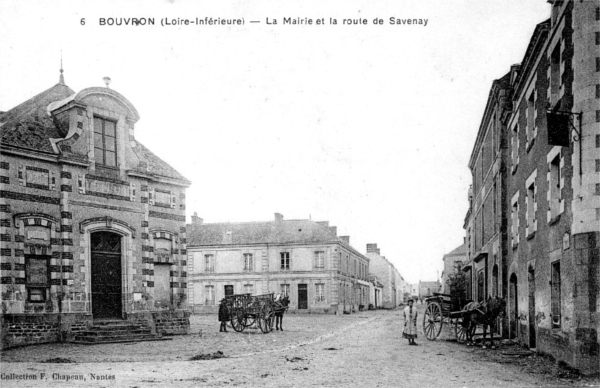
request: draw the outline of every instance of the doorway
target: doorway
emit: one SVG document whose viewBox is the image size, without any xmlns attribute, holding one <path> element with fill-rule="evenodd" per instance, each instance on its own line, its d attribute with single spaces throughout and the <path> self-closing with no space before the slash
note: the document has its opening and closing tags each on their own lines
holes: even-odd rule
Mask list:
<svg viewBox="0 0 600 388">
<path fill-rule="evenodd" d="M 535 292 L 535 273 L 532 267 L 528 272 L 528 278 L 529 296 L 528 300 L 529 304 L 528 308 L 529 338 L 529 348 L 532 349 L 536 348 L 536 327 Z"/>
<path fill-rule="evenodd" d="M 308 299 L 307 284 L 298 284 L 298 309 L 307 309 L 308 307 Z"/>
<path fill-rule="evenodd" d="M 121 236 L 117 234 L 109 232 L 97 232 L 91 234 L 91 281 L 92 303 L 92 313 L 94 319 L 122 319 L 122 281 L 121 258 Z"/>
<path fill-rule="evenodd" d="M 510 324 L 510 338 L 512 339 L 517 338 L 517 332 L 519 315 L 518 310 L 518 297 L 517 276 L 513 273 L 510 278 L 509 282 L 510 286 L 509 290 L 510 302 L 510 312 L 509 316 Z"/>
<path fill-rule="evenodd" d="M 171 265 L 167 263 L 155 263 L 154 266 L 155 296 L 155 306 L 162 308 L 167 308 L 171 306 L 172 300 L 172 292 L 170 280 L 170 269 Z"/>
</svg>

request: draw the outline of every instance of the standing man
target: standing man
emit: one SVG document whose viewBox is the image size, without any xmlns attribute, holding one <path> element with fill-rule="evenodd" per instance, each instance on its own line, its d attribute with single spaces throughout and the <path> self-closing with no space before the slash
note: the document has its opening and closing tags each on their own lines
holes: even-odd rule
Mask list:
<svg viewBox="0 0 600 388">
<path fill-rule="evenodd" d="M 220 332 L 227 332 L 226 328 L 226 324 L 229 319 L 229 312 L 226 304 L 226 300 L 225 298 L 221 300 L 218 314 L 218 318 L 220 322 Z"/>
<path fill-rule="evenodd" d="M 417 315 L 418 317 L 417 309 L 413 307 L 414 302 L 413 299 L 408 299 L 408 306 L 404 310 L 404 324 L 403 337 L 408 339 L 408 345 L 417 345 L 415 341 L 414 341 L 417 336 Z"/>
</svg>

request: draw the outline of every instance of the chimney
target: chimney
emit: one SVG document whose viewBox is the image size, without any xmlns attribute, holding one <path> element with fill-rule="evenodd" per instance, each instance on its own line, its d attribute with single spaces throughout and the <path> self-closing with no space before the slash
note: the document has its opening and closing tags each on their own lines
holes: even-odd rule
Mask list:
<svg viewBox="0 0 600 388">
<path fill-rule="evenodd" d="M 283 217 L 284 217 L 283 215 L 279 213 L 275 213 L 275 222 L 280 223 L 283 221 Z"/>
<path fill-rule="evenodd" d="M 350 244 L 349 240 L 350 242 L 350 236 L 339 236 L 339 238 L 347 244 L 349 245 Z"/>
<path fill-rule="evenodd" d="M 203 223 L 203 219 L 199 217 L 198 218 L 197 212 L 194 212 L 194 213 L 191 218 L 192 220 L 192 224 L 195 225 L 199 225 Z"/>
<path fill-rule="evenodd" d="M 368 243 L 367 246 L 367 253 L 379 253 L 379 249 L 377 248 L 377 244 L 375 243 Z"/>
<path fill-rule="evenodd" d="M 329 230 L 332 235 L 336 237 L 337 237 L 337 228 L 336 226 L 333 226 L 329 227 Z"/>
</svg>

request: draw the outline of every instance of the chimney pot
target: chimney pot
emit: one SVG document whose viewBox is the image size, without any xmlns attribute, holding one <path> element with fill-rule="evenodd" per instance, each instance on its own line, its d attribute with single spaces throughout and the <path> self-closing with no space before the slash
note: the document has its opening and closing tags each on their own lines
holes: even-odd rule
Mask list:
<svg viewBox="0 0 600 388">
<path fill-rule="evenodd" d="M 203 223 L 203 219 L 199 217 L 198 218 L 197 212 L 194 212 L 194 213 L 191 218 L 192 220 L 192 224 L 196 225 L 197 223 L 198 225 Z"/>
<path fill-rule="evenodd" d="M 275 213 L 275 222 L 282 222 L 283 220 L 284 215 L 283 217 L 283 215 L 279 213 Z"/>
</svg>

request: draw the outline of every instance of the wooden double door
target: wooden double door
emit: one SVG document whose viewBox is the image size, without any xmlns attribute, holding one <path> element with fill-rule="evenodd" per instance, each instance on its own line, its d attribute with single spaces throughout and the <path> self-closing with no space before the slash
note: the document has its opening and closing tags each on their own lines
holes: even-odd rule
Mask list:
<svg viewBox="0 0 600 388">
<path fill-rule="evenodd" d="M 92 313 L 94 319 L 121 319 L 123 315 L 122 308 L 122 267 L 121 236 L 117 234 L 108 232 L 97 232 L 91 234 L 91 281 L 92 303 Z"/>
</svg>

